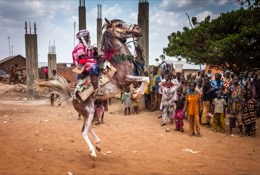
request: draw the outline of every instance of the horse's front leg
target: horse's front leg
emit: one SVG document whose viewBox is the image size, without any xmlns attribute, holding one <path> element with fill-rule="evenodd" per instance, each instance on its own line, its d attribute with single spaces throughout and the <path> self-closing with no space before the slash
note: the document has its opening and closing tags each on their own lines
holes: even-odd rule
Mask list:
<svg viewBox="0 0 260 175">
<path fill-rule="evenodd" d="M 139 94 L 143 95 L 146 87 L 149 83 L 150 82 L 149 77 L 137 76 L 127 75 L 126 78 L 127 81 L 138 82 L 142 82 L 141 86 L 139 87 L 138 92 Z"/>
<path fill-rule="evenodd" d="M 95 149 L 88 136 L 88 133 L 91 129 L 92 125 L 92 121 L 94 117 L 94 113 L 90 113 L 87 119 L 87 120 L 84 121 L 84 125 L 82 131 L 82 135 L 88 145 L 89 149 L 91 153 L 91 155 L 90 153 L 91 158 L 95 160 L 97 156 Z"/>
</svg>

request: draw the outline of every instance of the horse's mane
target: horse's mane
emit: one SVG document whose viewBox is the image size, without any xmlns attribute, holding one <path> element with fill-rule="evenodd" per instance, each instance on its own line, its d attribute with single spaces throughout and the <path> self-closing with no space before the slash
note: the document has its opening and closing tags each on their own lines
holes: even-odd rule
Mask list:
<svg viewBox="0 0 260 175">
<path fill-rule="evenodd" d="M 105 31 L 102 36 L 101 45 L 101 50 L 104 51 L 106 50 L 104 49 L 106 49 L 110 50 L 114 48 L 113 47 L 112 43 L 110 39 L 112 34 L 109 32 Z"/>
<path fill-rule="evenodd" d="M 118 19 L 113 19 L 113 21 L 112 19 L 110 23 L 106 23 L 102 26 L 102 30 L 105 29 L 111 28 L 113 26 L 111 24 L 115 22 L 118 22 L 125 23 L 125 21 Z"/>
</svg>

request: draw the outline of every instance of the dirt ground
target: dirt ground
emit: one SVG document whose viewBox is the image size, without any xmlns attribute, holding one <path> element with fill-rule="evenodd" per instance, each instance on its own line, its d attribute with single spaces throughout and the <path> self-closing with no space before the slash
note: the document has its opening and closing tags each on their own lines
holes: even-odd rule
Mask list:
<svg viewBox="0 0 260 175">
<path fill-rule="evenodd" d="M 90 159 L 88 148 L 80 132 L 84 120 L 78 120 L 76 112 L 70 104 L 63 107 L 52 107 L 47 99 L 27 101 L 21 93 L 10 91 L 0 83 L 0 174 L 5 175 L 20 174 L 24 175 L 33 174 L 46 174 L 50 175 L 63 174 L 74 174 L 72 175 L 85 174 L 91 175 L 98 174 L 139 174 L 143 175 L 180 174 L 207 174 L 218 175 L 227 174 L 244 175 L 259 174 L 260 170 L 260 156 L 259 152 L 260 134 L 260 120 L 257 121 L 257 135 L 255 138 L 249 137 L 240 137 L 236 134 L 230 135 L 212 132 L 209 128 L 201 128 L 202 137 L 192 137 L 188 136 L 188 123 L 185 121 L 185 133 L 173 131 L 174 126 L 169 123 L 163 127 L 160 126 L 159 111 L 153 112 L 148 112 L 142 111 L 136 115 L 124 116 L 122 112 L 123 105 L 114 101 L 109 107 L 109 111 L 105 112 L 105 124 L 99 125 L 95 125 L 94 129 L 102 141 L 101 146 L 103 152 L 108 153 L 104 155 L 99 152 L 96 161 Z M 170 128 L 170 132 L 166 132 L 166 128 Z"/>
</svg>

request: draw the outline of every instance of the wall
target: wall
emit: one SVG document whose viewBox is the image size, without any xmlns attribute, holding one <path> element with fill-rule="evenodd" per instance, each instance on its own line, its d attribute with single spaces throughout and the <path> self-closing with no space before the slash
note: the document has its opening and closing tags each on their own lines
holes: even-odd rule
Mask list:
<svg viewBox="0 0 260 175">
<path fill-rule="evenodd" d="M 73 72 L 72 71 L 73 68 L 69 67 L 61 68 L 58 67 L 57 69 L 57 73 L 58 75 L 62 75 L 66 80 L 68 80 L 73 84 L 75 84 L 77 81 L 77 74 Z"/>
<path fill-rule="evenodd" d="M 73 73 L 72 70 L 74 68 L 70 67 L 66 67 L 58 66 L 58 63 L 57 65 L 57 74 L 63 76 L 67 81 L 68 79 L 71 83 L 75 84 L 77 81 L 77 74 Z M 44 71 L 44 67 L 40 67 L 42 68 L 39 68 L 39 78 L 41 79 L 45 79 Z"/>
</svg>

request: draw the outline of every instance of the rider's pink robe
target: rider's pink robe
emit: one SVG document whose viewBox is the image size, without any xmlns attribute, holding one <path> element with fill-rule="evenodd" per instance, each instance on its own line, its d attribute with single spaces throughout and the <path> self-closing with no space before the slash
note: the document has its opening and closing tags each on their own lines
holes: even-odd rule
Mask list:
<svg viewBox="0 0 260 175">
<path fill-rule="evenodd" d="M 81 43 L 79 43 L 74 49 L 72 52 L 73 62 L 76 65 L 85 65 L 85 69 L 88 73 L 89 72 L 94 64 L 96 64 L 96 60 L 94 59 L 93 58 L 93 49 L 86 49 L 86 47 Z M 80 58 L 81 55 L 82 57 L 82 55 L 86 56 L 84 58 Z"/>
</svg>

